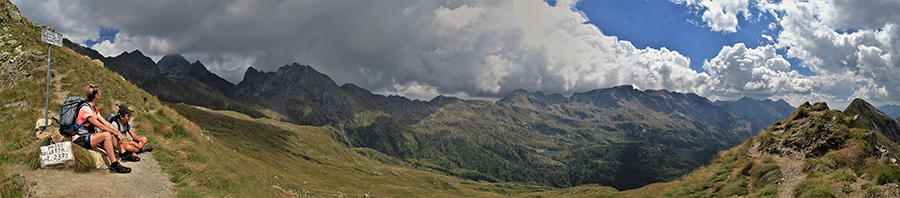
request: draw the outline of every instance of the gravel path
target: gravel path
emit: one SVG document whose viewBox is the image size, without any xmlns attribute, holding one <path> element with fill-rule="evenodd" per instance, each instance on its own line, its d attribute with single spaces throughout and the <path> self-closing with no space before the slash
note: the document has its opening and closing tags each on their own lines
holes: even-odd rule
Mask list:
<svg viewBox="0 0 900 198">
<path fill-rule="evenodd" d="M 142 161 L 137 162 L 123 162 L 124 166 L 132 168 L 132 172 L 128 174 L 116 174 L 103 170 L 86 173 L 76 173 L 72 170 L 43 169 L 31 170 L 21 165 L 12 168 L 12 171 L 21 175 L 20 179 L 25 181 L 26 196 L 35 197 L 173 197 L 172 184 L 168 179 L 167 173 L 162 172 L 157 162 L 152 159 L 152 153 L 144 153 L 139 155 Z"/>
<path fill-rule="evenodd" d="M 786 198 L 792 197 L 795 186 L 804 180 L 805 176 L 802 172 L 802 166 L 805 162 L 805 160 L 800 154 L 792 153 L 791 155 L 779 156 L 773 156 L 773 158 L 781 168 L 781 171 L 784 176 L 784 181 L 779 187 L 779 197 Z"/>
</svg>

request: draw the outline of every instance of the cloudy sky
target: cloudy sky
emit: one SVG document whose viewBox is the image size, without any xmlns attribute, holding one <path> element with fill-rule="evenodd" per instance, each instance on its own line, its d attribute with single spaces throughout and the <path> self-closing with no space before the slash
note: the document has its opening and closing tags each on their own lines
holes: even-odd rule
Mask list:
<svg viewBox="0 0 900 198">
<path fill-rule="evenodd" d="M 744 96 L 756 98 L 783 99 L 796 106 L 805 101 L 827 101 L 832 107 L 843 108 L 854 98 L 862 98 L 876 105 L 897 104 L 900 93 L 900 0 L 848 1 L 844 0 L 784 1 L 752 0 L 654 0 L 646 1 L 600 0 L 571 1 L 511 0 L 492 1 L 478 0 L 451 1 L 443 0 L 229 0 L 225 1 L 203 0 L 12 0 L 29 20 L 55 27 L 68 38 L 110 56 L 137 49 L 157 60 L 165 54 L 183 54 L 191 61 L 199 60 L 213 72 L 237 84 L 249 66 L 268 72 L 294 62 L 311 66 L 333 78 L 338 84 L 353 83 L 378 93 L 428 99 L 440 94 L 472 98 L 500 98 L 517 88 L 565 95 L 624 84 L 634 85 L 640 89 L 662 89 L 695 93 L 713 100 L 734 100 Z"/>
</svg>

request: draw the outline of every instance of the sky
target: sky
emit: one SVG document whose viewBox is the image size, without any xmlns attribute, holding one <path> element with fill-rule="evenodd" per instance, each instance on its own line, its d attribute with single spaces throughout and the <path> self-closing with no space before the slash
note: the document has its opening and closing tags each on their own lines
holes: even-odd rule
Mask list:
<svg viewBox="0 0 900 198">
<path fill-rule="evenodd" d="M 111 57 L 138 49 L 156 61 L 166 54 L 182 54 L 191 62 L 198 60 L 211 71 L 234 83 L 239 83 L 248 67 L 270 72 L 294 62 L 310 66 L 331 77 L 339 84 L 352 83 L 377 93 L 427 100 L 441 94 L 466 98 L 501 98 L 515 89 L 568 94 L 627 84 L 640 89 L 660 89 L 701 95 L 712 100 L 736 100 L 744 96 L 759 99 L 785 100 L 796 107 L 806 101 L 825 101 L 833 108 L 842 108 L 855 98 L 862 98 L 875 105 L 898 104 L 900 91 L 900 0 L 877 0 L 857 1 L 835 0 L 794 1 L 790 0 L 655 0 L 645 1 L 610 0 L 556 1 L 526 0 L 342 0 L 336 1 L 314 0 L 100 0 L 84 1 L 62 0 L 13 0 L 24 16 L 37 23 L 53 26 L 66 37 Z"/>
</svg>

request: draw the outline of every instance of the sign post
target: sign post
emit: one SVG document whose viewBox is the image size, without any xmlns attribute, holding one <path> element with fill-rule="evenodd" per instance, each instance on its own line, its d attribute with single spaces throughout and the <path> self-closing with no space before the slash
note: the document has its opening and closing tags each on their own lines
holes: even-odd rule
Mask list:
<svg viewBox="0 0 900 198">
<path fill-rule="evenodd" d="M 50 74 L 50 61 L 51 49 L 52 45 L 62 46 L 62 34 L 56 32 L 51 30 L 46 29 L 42 29 L 41 34 L 41 40 L 48 43 L 48 49 L 47 64 L 48 62 L 47 71 L 47 87 L 46 94 L 45 117 L 45 122 L 44 129 L 46 132 L 46 128 L 49 124 L 49 116 L 48 118 L 49 110 L 49 90 L 50 78 L 49 80 Z"/>
</svg>

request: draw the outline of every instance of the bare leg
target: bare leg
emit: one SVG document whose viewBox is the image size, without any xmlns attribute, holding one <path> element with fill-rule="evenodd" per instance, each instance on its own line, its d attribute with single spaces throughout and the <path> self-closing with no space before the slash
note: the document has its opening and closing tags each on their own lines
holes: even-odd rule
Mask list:
<svg viewBox="0 0 900 198">
<path fill-rule="evenodd" d="M 111 137 L 112 135 L 112 142 L 115 147 L 116 150 L 120 153 L 124 153 L 125 151 L 125 150 L 121 145 L 121 143 L 114 135 L 110 134 Z"/>
<path fill-rule="evenodd" d="M 121 146 L 123 149 L 123 150 L 131 152 L 139 152 L 140 150 L 138 146 L 137 148 L 137 143 L 136 143 L 132 141 L 124 141 L 126 142 L 122 142 Z"/>
<path fill-rule="evenodd" d="M 114 152 L 113 138 L 112 138 L 111 134 L 107 133 L 96 133 L 90 135 L 90 142 L 92 147 L 95 147 L 102 143 L 104 151 L 106 151 L 107 156 L 111 164 L 117 162 Z"/>
</svg>

